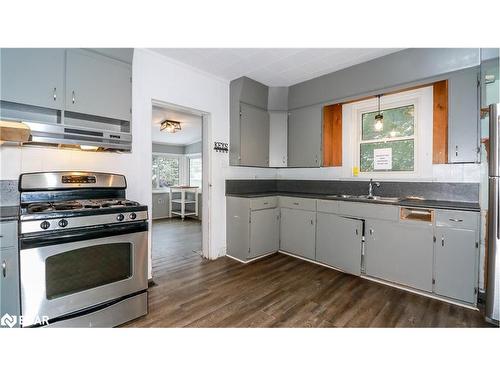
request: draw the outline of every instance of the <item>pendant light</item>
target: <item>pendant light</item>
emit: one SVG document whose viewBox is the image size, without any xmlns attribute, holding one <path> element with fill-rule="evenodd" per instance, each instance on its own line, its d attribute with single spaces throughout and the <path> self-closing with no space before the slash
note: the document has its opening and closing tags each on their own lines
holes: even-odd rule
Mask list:
<svg viewBox="0 0 500 375">
<path fill-rule="evenodd" d="M 377 95 L 378 99 L 378 113 L 375 117 L 374 129 L 377 131 L 382 131 L 383 129 L 383 115 L 381 114 L 380 107 L 380 99 L 382 95 L 380 94 L 381 95 Z"/>
</svg>

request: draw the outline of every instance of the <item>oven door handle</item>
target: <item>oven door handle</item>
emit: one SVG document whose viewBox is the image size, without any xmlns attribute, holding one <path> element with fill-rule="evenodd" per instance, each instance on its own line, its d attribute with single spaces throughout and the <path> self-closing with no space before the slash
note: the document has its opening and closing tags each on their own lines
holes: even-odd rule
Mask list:
<svg viewBox="0 0 500 375">
<path fill-rule="evenodd" d="M 67 243 L 114 236 L 125 234 L 148 231 L 148 221 L 132 223 L 130 224 L 115 224 L 103 226 L 104 227 L 74 229 L 66 231 L 56 231 L 53 233 L 47 233 L 32 235 L 26 235 L 20 238 L 20 249 L 22 250 L 32 248 L 55 245 Z"/>
</svg>

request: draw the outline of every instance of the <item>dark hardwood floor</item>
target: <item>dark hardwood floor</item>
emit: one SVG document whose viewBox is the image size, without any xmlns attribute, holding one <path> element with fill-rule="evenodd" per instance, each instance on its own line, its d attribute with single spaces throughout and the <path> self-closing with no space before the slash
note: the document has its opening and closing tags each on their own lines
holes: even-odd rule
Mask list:
<svg viewBox="0 0 500 375">
<path fill-rule="evenodd" d="M 198 223 L 188 220 L 183 222 L 173 222 L 179 232 L 176 236 L 173 225 L 169 235 L 175 243 L 171 244 L 165 239 L 157 239 L 154 232 L 160 229 L 153 227 L 153 245 L 157 251 L 153 251 L 153 274 L 156 285 L 149 290 L 149 314 L 125 325 L 127 327 L 483 327 L 487 326 L 479 312 L 421 296 L 346 274 L 282 254 L 275 254 L 252 263 L 245 265 L 226 257 L 211 261 L 203 259 L 193 251 L 188 251 L 189 244 L 180 244 L 185 236 L 195 236 L 188 230 Z"/>
</svg>

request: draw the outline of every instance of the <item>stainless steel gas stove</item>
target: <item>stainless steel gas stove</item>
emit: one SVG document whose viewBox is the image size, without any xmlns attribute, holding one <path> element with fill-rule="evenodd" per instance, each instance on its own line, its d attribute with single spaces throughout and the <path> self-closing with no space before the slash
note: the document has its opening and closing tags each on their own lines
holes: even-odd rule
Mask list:
<svg viewBox="0 0 500 375">
<path fill-rule="evenodd" d="M 21 304 L 24 327 L 35 325 L 44 317 L 48 317 L 50 326 L 79 327 L 97 326 L 109 327 L 118 325 L 147 313 L 147 235 L 148 227 L 147 206 L 125 199 L 126 181 L 123 175 L 88 172 L 45 172 L 22 174 L 19 183 L 21 213 L 19 226 L 20 240 Z"/>
</svg>

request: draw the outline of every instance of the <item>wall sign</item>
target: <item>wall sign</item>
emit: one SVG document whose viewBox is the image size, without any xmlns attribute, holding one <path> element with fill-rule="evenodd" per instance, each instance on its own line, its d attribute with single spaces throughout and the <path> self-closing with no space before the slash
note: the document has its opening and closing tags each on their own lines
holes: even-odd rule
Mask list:
<svg viewBox="0 0 500 375">
<path fill-rule="evenodd" d="M 392 170 L 392 148 L 383 148 L 381 149 L 374 149 L 374 170 Z"/>
<path fill-rule="evenodd" d="M 221 152 L 226 153 L 229 151 L 228 144 L 229 143 L 218 142 L 214 142 L 214 150 L 217 152 Z"/>
</svg>

